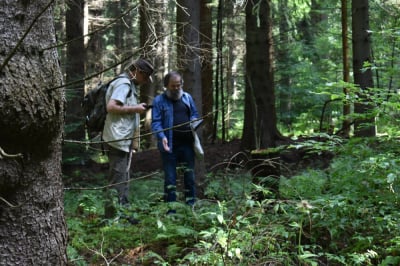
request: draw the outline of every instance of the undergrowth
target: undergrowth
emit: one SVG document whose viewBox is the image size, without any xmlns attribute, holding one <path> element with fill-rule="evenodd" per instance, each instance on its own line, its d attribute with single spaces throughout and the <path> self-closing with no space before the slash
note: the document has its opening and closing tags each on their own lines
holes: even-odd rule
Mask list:
<svg viewBox="0 0 400 266">
<path fill-rule="evenodd" d="M 203 197 L 191 208 L 177 201 L 175 208 L 178 212 L 174 215 L 165 215 L 169 207 L 161 201 L 163 184 L 162 175 L 149 178 L 134 180 L 131 184 L 131 207 L 120 211 L 120 218 L 130 214 L 141 221 L 138 225 L 132 225 L 122 218 L 103 219 L 102 192 L 98 190 L 65 191 L 65 210 L 69 232 L 68 256 L 70 265 L 383 265 L 400 265 L 399 188 L 399 141 L 388 138 L 373 138 L 368 139 L 353 139 L 330 148 L 336 155 L 327 169 L 305 169 L 295 176 L 281 176 L 279 198 L 266 188 L 254 185 L 251 176 L 246 171 L 226 170 L 208 175 Z M 256 199 L 253 195 L 262 191 L 264 198 Z"/>
</svg>

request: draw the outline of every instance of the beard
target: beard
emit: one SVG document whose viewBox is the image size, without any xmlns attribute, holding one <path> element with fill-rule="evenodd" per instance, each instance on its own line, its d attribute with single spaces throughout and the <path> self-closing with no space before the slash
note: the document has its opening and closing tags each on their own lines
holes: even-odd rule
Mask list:
<svg viewBox="0 0 400 266">
<path fill-rule="evenodd" d="M 166 92 L 165 91 L 167 97 L 172 100 L 175 101 L 179 100 L 182 96 L 183 92 L 183 89 L 180 89 L 176 91 L 172 91 L 167 89 Z"/>
</svg>

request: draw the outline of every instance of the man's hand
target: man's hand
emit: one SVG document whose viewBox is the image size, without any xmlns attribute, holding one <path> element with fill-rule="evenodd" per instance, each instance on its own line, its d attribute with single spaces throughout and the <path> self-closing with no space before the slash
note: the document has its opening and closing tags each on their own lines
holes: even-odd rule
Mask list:
<svg viewBox="0 0 400 266">
<path fill-rule="evenodd" d="M 141 103 L 135 106 L 135 112 L 138 113 L 142 114 L 146 112 L 148 110 L 147 105 L 146 103 Z"/>
<path fill-rule="evenodd" d="M 168 141 L 166 137 L 165 137 L 162 139 L 162 143 L 165 151 L 168 152 L 170 151 L 170 149 L 168 145 Z"/>
<path fill-rule="evenodd" d="M 117 114 L 121 114 L 121 115 L 138 113 L 141 114 L 146 113 L 147 109 L 148 111 L 147 104 L 145 103 L 140 103 L 136 105 L 130 106 L 125 105 L 117 100 L 112 99 L 108 102 L 107 107 L 107 112 Z"/>
</svg>

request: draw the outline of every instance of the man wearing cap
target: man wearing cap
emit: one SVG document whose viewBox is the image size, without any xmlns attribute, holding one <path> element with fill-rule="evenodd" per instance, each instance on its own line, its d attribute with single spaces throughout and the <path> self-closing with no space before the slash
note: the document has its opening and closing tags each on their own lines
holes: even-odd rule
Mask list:
<svg viewBox="0 0 400 266">
<path fill-rule="evenodd" d="M 110 184 L 117 184 L 112 187 L 117 190 L 118 198 L 118 203 L 123 206 L 127 206 L 129 203 L 128 197 L 129 191 L 129 176 L 130 154 L 132 151 L 132 139 L 139 128 L 140 119 L 139 114 L 146 112 L 147 108 L 146 103 L 138 103 L 136 86 L 142 85 L 152 81 L 151 76 L 154 70 L 152 65 L 147 61 L 143 59 L 138 59 L 129 64 L 125 71 L 118 78 L 111 82 L 106 95 L 107 109 L 107 114 L 103 131 L 103 138 L 107 145 L 107 153 L 109 161 L 109 180 Z M 111 191 L 107 190 L 105 209 L 105 218 L 112 218 L 116 213 L 116 209 L 113 203 Z"/>
</svg>

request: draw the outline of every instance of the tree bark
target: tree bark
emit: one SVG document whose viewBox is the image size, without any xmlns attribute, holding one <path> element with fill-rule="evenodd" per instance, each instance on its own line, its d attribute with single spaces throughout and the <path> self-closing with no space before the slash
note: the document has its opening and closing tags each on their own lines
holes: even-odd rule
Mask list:
<svg viewBox="0 0 400 266">
<path fill-rule="evenodd" d="M 166 25 L 166 8 L 167 4 L 165 0 L 151 1 L 140 0 L 140 44 L 143 57 L 147 58 L 153 64 L 155 71 L 152 76 L 153 80 L 153 83 L 140 86 L 140 101 L 149 104 L 151 104 L 154 98 L 157 93 L 157 89 L 163 88 L 163 81 L 165 58 L 168 58 L 167 50 L 165 46 L 166 42 L 165 41 L 167 37 L 165 32 L 169 32 L 168 23 Z M 143 128 L 145 133 L 144 140 L 145 148 L 156 147 L 156 141 L 153 135 L 148 133 L 151 132 L 151 110 L 149 110 L 145 116 Z"/>
<path fill-rule="evenodd" d="M 103 16 L 104 5 L 89 5 L 88 31 L 91 33 L 89 38 L 86 50 L 86 75 L 90 75 L 92 74 L 101 72 L 104 68 L 103 58 L 104 54 L 104 46 L 103 33 L 97 31 L 102 25 L 97 22 L 98 18 Z M 94 88 L 102 79 L 103 75 L 99 75 L 88 82 L 86 88 Z"/>
<path fill-rule="evenodd" d="M 276 140 L 282 137 L 277 128 L 277 122 L 275 106 L 274 74 L 273 67 L 273 50 L 271 12 L 271 4 L 269 0 L 259 2 L 257 7 L 254 2 L 249 1 L 246 6 L 246 80 L 245 103 L 245 113 L 244 126 L 242 140 L 242 148 L 246 150 L 251 150 L 276 146 Z"/>
<path fill-rule="evenodd" d="M 210 0 L 202 0 L 201 3 L 200 19 L 201 45 L 202 52 L 201 54 L 202 58 L 201 71 L 202 95 L 202 115 L 208 115 L 204 117 L 204 122 L 202 128 L 202 136 L 203 142 L 207 141 L 212 138 L 213 126 L 213 115 L 212 115 L 214 99 L 213 96 L 213 84 L 212 47 L 212 15 L 211 8 L 209 5 Z"/>
<path fill-rule="evenodd" d="M 354 104 L 354 113 L 360 115 L 360 118 L 356 119 L 354 125 L 355 136 L 362 137 L 371 137 L 376 135 L 375 117 L 367 112 L 372 110 L 373 106 L 369 97 L 369 88 L 373 88 L 373 83 L 371 67 L 364 67 L 364 63 L 372 63 L 371 52 L 371 44 L 369 22 L 369 7 L 368 0 L 352 0 L 352 34 L 353 56 L 353 61 L 354 83 L 359 85 L 362 92 L 359 95 L 359 101 Z"/>
<path fill-rule="evenodd" d="M 283 125 L 289 129 L 291 128 L 292 123 L 294 119 L 292 116 L 292 93 L 291 89 L 292 85 L 292 76 L 290 72 L 286 71 L 282 71 L 280 82 L 281 87 L 279 91 L 279 108 L 280 120 Z M 288 16 L 286 12 L 282 12 L 280 16 L 279 25 L 279 41 L 280 43 L 277 50 L 277 62 L 282 64 L 288 64 L 290 61 L 290 51 L 291 41 L 289 29 L 289 20 Z M 279 1 L 279 10 L 288 10 L 288 0 Z"/>
<path fill-rule="evenodd" d="M 62 89 L 51 90 L 52 87 L 61 85 L 62 79 L 56 49 L 43 49 L 55 44 L 54 23 L 51 8 L 46 9 L 49 0 L 25 1 L 3 0 L 0 5 L 0 34 L 2 42 L 0 49 L 0 62 L 4 62 L 6 56 L 10 55 L 25 31 L 34 23 L 28 34 L 6 65 L 0 68 L 0 148 L 11 156 L 0 153 L 0 244 L 1 255 L 0 265 L 66 265 L 66 256 L 67 234 L 63 211 L 63 189 L 61 177 L 61 139 L 64 122 L 64 97 Z M 43 14 L 39 15 L 44 10 Z"/>
<path fill-rule="evenodd" d="M 182 74 L 184 82 L 184 90 L 190 93 L 193 97 L 200 116 L 202 116 L 202 84 L 201 75 L 200 52 L 200 1 L 184 0 L 178 0 L 177 13 L 177 55 L 178 69 Z M 198 184 L 202 184 L 205 177 L 205 169 L 204 160 L 197 160 L 195 168 L 196 182 Z M 200 137 L 203 131 L 199 127 L 198 133 Z"/>
<path fill-rule="evenodd" d="M 84 0 L 73 0 L 67 1 L 68 5 L 66 13 L 66 37 L 68 42 L 67 46 L 66 67 L 66 84 L 80 80 L 82 80 L 67 87 L 67 97 L 68 102 L 66 108 L 66 124 L 70 126 L 65 129 L 66 138 L 80 140 L 84 138 L 84 119 L 80 108 L 76 106 L 80 106 L 84 95 L 84 87 L 85 83 L 83 79 L 85 75 L 85 51 L 83 34 L 84 30 L 83 20 L 84 18 Z M 70 151 L 64 150 L 65 153 L 70 153 Z"/>
<path fill-rule="evenodd" d="M 201 115 L 202 107 L 202 92 L 200 54 L 200 36 L 199 32 L 200 28 L 200 1 L 182 0 L 178 0 L 179 5 L 177 8 L 177 19 L 178 47 L 177 51 L 178 65 L 179 70 L 182 72 L 184 81 L 184 89 L 192 94 L 199 112 Z"/>
<path fill-rule="evenodd" d="M 342 57 L 343 65 L 343 81 L 346 83 L 350 82 L 349 59 L 348 35 L 347 10 L 347 0 L 341 0 L 341 12 L 342 16 L 341 20 L 342 24 Z M 350 133 L 350 125 L 351 123 L 348 117 L 351 113 L 351 106 L 348 100 L 349 88 L 343 88 L 344 98 L 343 113 L 344 119 L 342 125 L 342 136 L 349 137 Z"/>
</svg>

